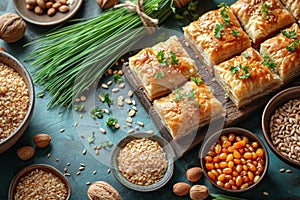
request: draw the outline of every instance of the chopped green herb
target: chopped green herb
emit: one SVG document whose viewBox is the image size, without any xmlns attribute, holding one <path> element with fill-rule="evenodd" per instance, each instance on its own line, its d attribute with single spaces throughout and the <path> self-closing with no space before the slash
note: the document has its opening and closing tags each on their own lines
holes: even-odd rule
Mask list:
<svg viewBox="0 0 300 200">
<path fill-rule="evenodd" d="M 203 81 L 201 78 L 197 77 L 191 77 L 191 80 L 197 84 L 195 85 L 199 85 L 204 82 Z"/>
<path fill-rule="evenodd" d="M 271 6 L 264 2 L 262 4 L 261 12 L 263 17 L 267 20 L 269 19 L 269 14 L 271 14 L 272 13 Z"/>
<path fill-rule="evenodd" d="M 238 71 L 239 73 L 239 71 L 242 66 L 240 65 L 234 67 L 232 66 L 230 66 L 230 70 L 232 74 L 236 74 Z"/>
<path fill-rule="evenodd" d="M 112 127 L 116 125 L 118 121 L 117 120 L 117 119 L 111 117 L 107 119 L 109 120 L 106 121 L 106 124 L 110 127 Z"/>
<path fill-rule="evenodd" d="M 216 24 L 214 31 L 214 37 L 219 38 L 221 38 L 221 31 L 225 29 L 225 25 L 223 24 Z"/>
<path fill-rule="evenodd" d="M 225 93 L 225 99 L 228 99 L 229 98 L 229 94 L 227 93 Z"/>
<path fill-rule="evenodd" d="M 251 67 L 249 66 L 242 67 L 241 63 L 240 65 L 236 66 L 232 67 L 234 66 L 230 66 L 230 70 L 232 74 L 236 74 L 237 73 L 241 70 L 245 73 L 242 75 L 237 76 L 241 79 L 246 79 L 252 74 L 247 70 Z"/>
<path fill-rule="evenodd" d="M 237 37 L 241 36 L 240 35 L 240 32 L 237 30 L 232 30 L 232 34 Z"/>
<path fill-rule="evenodd" d="M 292 52 L 295 51 L 295 50 L 297 47 L 300 41 L 299 39 L 298 39 L 294 41 L 289 44 L 286 48 L 288 50 Z"/>
<path fill-rule="evenodd" d="M 123 80 L 120 75 L 116 73 L 116 74 L 113 75 L 114 81 L 114 82 L 118 83 L 123 81 Z"/>
<path fill-rule="evenodd" d="M 43 98 L 45 96 L 45 92 L 39 92 L 36 96 L 39 98 Z"/>
<path fill-rule="evenodd" d="M 104 118 L 103 117 L 103 112 L 104 111 L 100 110 L 97 106 L 91 110 L 90 114 L 93 119 L 99 118 L 98 119 Z"/>
<path fill-rule="evenodd" d="M 86 105 L 74 105 L 73 107 L 76 112 L 82 112 L 84 110 L 85 106 Z"/>
<path fill-rule="evenodd" d="M 252 56 L 248 53 L 250 52 L 246 52 L 242 54 L 245 58 L 248 58 Z"/>
<path fill-rule="evenodd" d="M 95 136 L 95 132 L 92 132 L 91 137 L 90 135 L 87 139 L 89 144 L 94 143 L 95 139 L 96 139 Z"/>
<path fill-rule="evenodd" d="M 222 8 L 220 14 L 223 18 L 225 25 L 229 26 L 231 25 L 230 20 L 230 18 L 228 14 L 229 13 L 227 9 L 227 7 L 228 7 L 226 3 L 222 2 L 224 3 L 221 3 L 217 6 L 221 8 Z"/>
<path fill-rule="evenodd" d="M 170 60 L 171 58 L 171 64 L 175 66 L 178 65 L 179 60 L 177 59 L 179 58 L 177 58 L 175 53 L 171 51 L 170 53 L 171 57 Z"/>
<path fill-rule="evenodd" d="M 102 102 L 105 103 L 106 102 L 109 108 L 113 103 L 113 100 L 111 99 L 110 98 L 108 93 L 104 93 L 103 96 Z"/>
<path fill-rule="evenodd" d="M 161 65 L 162 66 L 166 66 L 170 63 L 165 59 L 165 56 L 164 51 L 159 51 L 156 57 L 157 57 L 158 60 Z"/>
<path fill-rule="evenodd" d="M 109 141 L 104 141 L 106 142 L 101 142 L 100 145 L 102 147 L 112 147 L 113 145 L 113 143 Z"/>
<path fill-rule="evenodd" d="M 285 37 L 290 38 L 294 38 L 292 39 L 297 38 L 297 34 L 295 30 L 291 30 L 290 32 L 284 31 L 286 30 L 281 30 L 281 32 Z"/>
<path fill-rule="evenodd" d="M 249 70 L 250 66 L 246 66 L 243 68 L 241 69 L 246 73 L 244 75 L 240 75 L 239 78 L 243 79 L 243 80 L 248 78 L 251 74 L 248 70 Z"/>
<path fill-rule="evenodd" d="M 164 78 L 165 74 L 164 76 L 164 72 L 158 72 L 153 76 L 157 79 L 159 79 Z"/>
<path fill-rule="evenodd" d="M 247 200 L 244 198 L 242 198 L 230 196 L 221 194 L 217 194 L 209 193 L 209 194 L 212 198 L 212 200 Z"/>
<path fill-rule="evenodd" d="M 277 65 L 266 52 L 263 56 L 263 63 L 264 65 L 270 67 L 268 68 L 274 69 L 278 66 Z"/>
<path fill-rule="evenodd" d="M 158 3 L 154 3 L 156 4 L 152 4 L 151 3 L 150 8 L 152 11 L 157 11 L 159 7 Z"/>
</svg>

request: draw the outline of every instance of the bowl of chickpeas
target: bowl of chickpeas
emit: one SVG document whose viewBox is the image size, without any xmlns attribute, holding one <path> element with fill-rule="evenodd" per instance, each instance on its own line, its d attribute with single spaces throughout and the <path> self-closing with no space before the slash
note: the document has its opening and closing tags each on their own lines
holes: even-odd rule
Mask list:
<svg viewBox="0 0 300 200">
<path fill-rule="evenodd" d="M 230 128 L 227 128 L 214 133 L 204 142 L 201 148 L 200 155 L 201 164 L 204 174 L 211 183 L 218 188 L 230 192 L 244 192 L 252 189 L 259 184 L 267 172 L 268 166 L 268 153 L 264 144 L 255 134 L 245 129 L 234 127 Z"/>
</svg>

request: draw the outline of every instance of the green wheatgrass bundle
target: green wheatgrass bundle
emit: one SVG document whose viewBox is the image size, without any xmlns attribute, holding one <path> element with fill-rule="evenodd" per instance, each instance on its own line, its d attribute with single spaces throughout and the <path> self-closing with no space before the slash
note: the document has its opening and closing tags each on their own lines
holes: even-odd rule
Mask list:
<svg viewBox="0 0 300 200">
<path fill-rule="evenodd" d="M 119 59 L 140 39 L 145 35 L 145 29 L 139 15 L 125 7 L 122 8 L 114 8 L 103 13 L 97 17 L 76 23 L 59 29 L 52 33 L 46 35 L 42 38 L 32 42 L 28 45 L 34 45 L 33 49 L 26 59 L 26 61 L 32 61 L 31 64 L 36 70 L 33 79 L 38 84 L 43 86 L 44 91 L 48 91 L 52 96 L 50 101 L 47 106 L 50 109 L 57 106 L 60 108 L 64 107 L 71 108 L 73 98 L 79 96 L 85 89 L 89 87 L 112 66 Z M 173 0 L 146 0 L 143 5 L 144 13 L 154 19 L 158 19 L 160 24 L 172 13 Z M 137 4 L 137 0 L 132 2 Z"/>
</svg>

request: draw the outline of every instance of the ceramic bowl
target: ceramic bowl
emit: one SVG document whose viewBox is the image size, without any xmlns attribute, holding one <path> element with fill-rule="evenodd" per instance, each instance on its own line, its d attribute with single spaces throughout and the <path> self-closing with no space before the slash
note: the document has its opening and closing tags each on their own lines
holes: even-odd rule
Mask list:
<svg viewBox="0 0 300 200">
<path fill-rule="evenodd" d="M 269 163 L 268 161 L 269 159 L 268 153 L 266 148 L 262 141 L 253 133 L 245 129 L 240 128 L 236 127 L 232 127 L 230 128 L 226 128 L 217 132 L 213 133 L 202 145 L 200 152 L 200 160 L 203 171 L 204 174 L 211 184 L 217 188 L 218 188 L 229 193 L 231 192 L 236 193 L 245 192 L 250 190 L 256 187 L 263 179 L 267 172 Z M 211 149 L 211 147 L 217 143 L 217 141 L 222 137 L 220 136 L 231 134 L 229 133 L 233 133 L 237 136 L 238 135 L 242 137 L 245 136 L 249 139 L 250 142 L 257 142 L 259 147 L 263 149 L 264 153 L 264 167 L 263 171 L 260 176 L 259 180 L 248 187 L 247 188 L 234 190 L 235 189 L 227 189 L 217 184 L 217 180 L 215 181 L 211 179 L 208 175 L 208 171 L 206 167 L 206 162 L 205 157 Z M 236 171 L 236 163 L 235 163 L 232 171 Z M 218 178 L 217 176 L 216 179 Z"/>
<path fill-rule="evenodd" d="M 34 107 L 35 98 L 34 92 L 34 88 L 31 77 L 23 65 L 15 58 L 9 54 L 5 52 L 0 51 L 0 63 L 2 63 L 12 68 L 22 77 L 26 84 L 29 92 L 29 104 L 27 113 L 20 126 L 12 133 L 6 138 L 0 142 L 0 154 L 7 150 L 8 149 L 17 142 L 20 137 L 22 136 L 26 129 L 28 125 L 32 115 Z"/>
<path fill-rule="evenodd" d="M 287 163 L 296 167 L 300 167 L 300 162 L 295 161 L 286 157 L 274 146 L 273 141 L 271 137 L 270 131 L 270 125 L 271 117 L 278 108 L 282 106 L 290 100 L 295 99 L 300 99 L 300 86 L 295 86 L 297 87 L 292 87 L 284 90 L 276 94 L 267 104 L 264 110 L 262 117 L 262 127 L 264 135 L 265 138 L 269 146 L 272 150 L 279 158 Z"/>
<path fill-rule="evenodd" d="M 33 164 L 35 165 L 31 165 L 23 169 L 19 172 L 17 174 L 13 179 L 10 185 L 8 197 L 8 199 L 14 200 L 14 195 L 16 191 L 16 187 L 18 186 L 20 180 L 31 172 L 38 169 L 41 170 L 48 172 L 54 175 L 60 179 L 64 184 L 66 188 L 67 192 L 67 196 L 65 200 L 69 200 L 70 198 L 71 193 L 71 189 L 70 185 L 68 181 L 65 177 L 60 171 L 53 167 L 49 165 L 43 164 Z"/>
<path fill-rule="evenodd" d="M 62 23 L 72 18 L 79 10 L 83 2 L 83 0 L 74 0 L 72 4 L 70 5 L 69 6 L 69 11 L 66 13 L 62 13 L 58 12 L 53 16 L 49 16 L 45 13 L 42 15 L 38 15 L 31 11 L 26 8 L 26 4 L 25 0 L 13 0 L 14 5 L 15 9 L 20 16 L 25 20 L 33 24 L 44 26 L 57 25 Z"/>
<path fill-rule="evenodd" d="M 113 150 L 111 156 L 111 166 L 113 174 L 118 181 L 126 187 L 133 190 L 141 192 L 147 192 L 156 190 L 162 187 L 169 181 L 173 174 L 174 166 L 174 152 L 171 146 L 170 145 L 166 140 L 159 136 L 154 134 L 144 133 L 137 133 L 128 136 L 121 140 L 116 146 Z M 161 180 L 153 184 L 146 186 L 134 184 L 132 183 L 123 176 L 118 167 L 118 163 L 117 158 L 121 149 L 126 146 L 126 144 L 133 140 L 138 139 L 143 139 L 141 138 L 146 138 L 155 141 L 157 141 L 159 144 L 163 149 L 166 154 L 166 158 L 168 162 L 168 165 L 167 170 Z"/>
</svg>

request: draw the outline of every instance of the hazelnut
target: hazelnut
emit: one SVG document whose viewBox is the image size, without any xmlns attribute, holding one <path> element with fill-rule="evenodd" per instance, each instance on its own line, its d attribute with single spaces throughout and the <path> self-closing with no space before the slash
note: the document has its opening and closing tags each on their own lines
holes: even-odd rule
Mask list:
<svg viewBox="0 0 300 200">
<path fill-rule="evenodd" d="M 49 8 L 47 12 L 47 15 L 50 16 L 54 16 L 56 14 L 56 10 L 53 8 Z"/>
<path fill-rule="evenodd" d="M 61 5 L 61 3 L 57 2 L 52 5 L 52 6 L 54 9 L 58 9 Z"/>
<path fill-rule="evenodd" d="M 25 1 L 27 4 L 35 6 L 36 4 L 36 0 L 25 0 Z"/>
<path fill-rule="evenodd" d="M 58 8 L 58 9 L 61 13 L 65 13 L 69 11 L 69 7 L 67 5 L 63 5 Z"/>
<path fill-rule="evenodd" d="M 121 196 L 119 194 L 116 189 L 115 189 L 109 184 L 103 181 L 97 181 L 90 185 L 90 186 L 87 192 L 88 198 L 90 200 L 121 200 Z"/>
<path fill-rule="evenodd" d="M 53 4 L 53 2 L 49 1 L 47 2 L 46 3 L 46 9 L 48 9 L 52 8 Z"/>
<path fill-rule="evenodd" d="M 202 185 L 195 185 L 191 187 L 190 192 L 190 198 L 193 200 L 203 200 L 207 198 L 209 194 L 209 190 L 206 186 Z"/>
<path fill-rule="evenodd" d="M 179 182 L 173 185 L 173 193 L 178 196 L 184 196 L 188 194 L 191 188 L 192 187 L 188 184 L 183 182 Z"/>
<path fill-rule="evenodd" d="M 7 13 L 0 16 L 0 38 L 6 42 L 8 43 L 12 43 L 17 41 L 21 39 L 24 35 L 26 30 L 26 24 L 22 18 L 18 15 L 14 13 Z"/>
<path fill-rule="evenodd" d="M 38 148 L 44 148 L 48 146 L 50 144 L 51 138 L 48 134 L 36 134 L 33 139 L 33 140 L 35 144 Z"/>
<path fill-rule="evenodd" d="M 46 8 L 46 4 L 44 0 L 36 0 L 37 4 L 41 9 L 45 9 Z"/>
<path fill-rule="evenodd" d="M 43 9 L 38 6 L 35 6 L 34 11 L 35 14 L 42 15 L 44 11 L 43 10 Z"/>
<path fill-rule="evenodd" d="M 187 179 L 191 182 L 197 182 L 202 176 L 203 172 L 202 168 L 198 167 L 194 167 L 192 168 L 191 168 L 186 171 L 186 175 Z"/>
<path fill-rule="evenodd" d="M 17 151 L 17 156 L 22 160 L 28 160 L 32 158 L 35 152 L 33 147 L 29 146 L 24 146 L 20 148 Z"/>
</svg>

